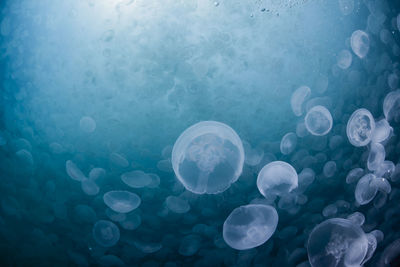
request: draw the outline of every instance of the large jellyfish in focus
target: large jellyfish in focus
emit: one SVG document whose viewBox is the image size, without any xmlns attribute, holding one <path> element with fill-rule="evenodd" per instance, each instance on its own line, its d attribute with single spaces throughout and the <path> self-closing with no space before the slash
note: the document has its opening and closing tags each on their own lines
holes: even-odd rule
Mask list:
<svg viewBox="0 0 400 267">
<path fill-rule="evenodd" d="M 323 106 L 317 105 L 319 106 L 315 106 L 309 110 L 305 117 L 305 124 L 307 129 L 312 135 L 321 136 L 325 135 L 330 132 L 331 128 L 332 130 L 333 120 L 331 114 L 328 109 L 327 109 Z"/>
<path fill-rule="evenodd" d="M 272 206 L 257 204 L 249 204 L 251 205 L 241 206 L 233 210 L 229 216 L 228 216 L 223 225 L 223 237 L 226 243 L 234 249 L 243 250 L 250 249 L 261 245 L 267 241 L 272 236 L 276 229 L 278 222 L 278 215 L 276 211 Z"/>
<path fill-rule="evenodd" d="M 309 236 L 307 247 L 308 255 L 311 266 L 315 267 L 326 266 L 360 266 L 366 256 L 368 249 L 368 239 L 360 226 L 347 219 L 337 218 L 329 219 L 316 226 L 312 231 Z"/>
<path fill-rule="evenodd" d="M 353 145 L 358 147 L 366 145 L 370 143 L 375 129 L 375 121 L 371 113 L 367 109 L 361 108 L 354 111 L 348 121 L 346 131 L 349 141 Z"/>
<path fill-rule="evenodd" d="M 241 176 L 244 160 L 244 150 L 241 140 L 234 130 L 228 126 L 222 123 L 213 121 L 203 121 L 192 126 L 185 130 L 179 137 L 174 145 L 172 153 L 172 163 L 174 171 L 177 177 L 187 190 L 199 194 L 216 194 L 224 191 Z"/>
</svg>

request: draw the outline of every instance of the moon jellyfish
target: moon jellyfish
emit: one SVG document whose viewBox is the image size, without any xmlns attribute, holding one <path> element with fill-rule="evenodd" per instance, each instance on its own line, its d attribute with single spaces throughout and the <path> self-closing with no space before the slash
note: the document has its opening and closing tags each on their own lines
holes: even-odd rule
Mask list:
<svg viewBox="0 0 400 267">
<path fill-rule="evenodd" d="M 303 105 L 306 99 L 307 100 L 311 94 L 311 90 L 309 87 L 305 86 L 302 86 L 300 87 L 294 91 L 291 97 L 291 105 L 293 113 L 297 116 L 301 116 L 303 113 Z"/>
<path fill-rule="evenodd" d="M 327 109 L 323 106 L 318 105 L 313 107 L 312 107 L 308 112 L 305 117 L 305 124 L 308 131 L 312 134 L 318 136 L 322 136 L 328 134 L 331 129 L 333 124 L 333 120 L 331 114 L 328 109 Z"/>
<path fill-rule="evenodd" d="M 347 219 L 358 225 L 362 226 L 364 224 L 365 220 L 365 216 L 360 212 L 355 212 L 347 216 Z"/>
<path fill-rule="evenodd" d="M 337 169 L 337 166 L 335 162 L 333 161 L 329 161 L 327 162 L 326 162 L 323 168 L 323 172 L 324 176 L 328 177 L 328 178 L 332 177 L 335 173 Z"/>
<path fill-rule="evenodd" d="M 370 186 L 375 187 L 380 191 L 385 193 L 388 194 L 391 192 L 391 186 L 388 180 L 384 178 L 376 178 L 372 180 Z"/>
<path fill-rule="evenodd" d="M 307 250 L 310 263 L 312 267 L 329 266 L 360 266 L 366 255 L 368 250 L 368 241 L 366 236 L 360 226 L 346 219 L 338 218 L 333 218 L 324 221 L 315 227 L 310 233 L 307 245 Z"/>
<path fill-rule="evenodd" d="M 124 183 L 130 187 L 135 188 L 142 188 L 147 186 L 151 184 L 152 183 L 152 179 L 149 175 L 144 172 L 139 170 L 123 173 L 121 176 L 121 179 Z"/>
<path fill-rule="evenodd" d="M 355 110 L 349 119 L 347 124 L 346 133 L 350 143 L 355 146 L 358 147 L 364 146 L 370 143 L 373 133 L 375 129 L 375 122 L 373 117 L 371 113 L 366 109 L 362 108 Z"/>
<path fill-rule="evenodd" d="M 358 57 L 362 59 L 363 58 L 368 54 L 370 45 L 369 35 L 365 32 L 360 30 L 357 30 L 352 33 L 351 38 L 351 47 L 353 51 Z"/>
<path fill-rule="evenodd" d="M 377 247 L 377 242 L 378 244 L 376 237 L 372 234 L 370 233 L 366 234 L 366 235 L 368 242 L 368 248 L 367 253 L 362 263 L 362 265 L 369 260 L 370 260 L 374 253 Z"/>
<path fill-rule="evenodd" d="M 100 220 L 95 223 L 95 224 L 92 231 L 93 237 L 96 242 L 100 245 L 104 247 L 111 247 L 113 246 L 119 241 L 120 237 L 120 233 L 119 229 L 113 222 L 105 220 Z"/>
<path fill-rule="evenodd" d="M 394 119 L 398 121 L 400 117 L 400 90 L 389 92 L 386 96 L 383 103 L 383 109 L 384 115 L 387 121 L 392 121 L 390 120 Z"/>
<path fill-rule="evenodd" d="M 244 160 L 244 150 L 241 140 L 234 130 L 227 125 L 219 122 L 211 121 L 203 121 L 192 126 L 185 130 L 179 137 L 174 145 L 172 153 L 172 165 L 176 176 L 186 189 L 197 194 L 216 194 L 224 191 L 233 183 L 238 179 L 242 172 Z"/>
<path fill-rule="evenodd" d="M 85 116 L 81 118 L 80 123 L 80 128 L 83 132 L 88 133 L 89 133 L 93 132 L 96 128 L 96 123 L 92 118 L 88 116 Z"/>
<path fill-rule="evenodd" d="M 93 196 L 98 194 L 100 189 L 99 187 L 93 180 L 89 179 L 83 179 L 85 180 L 81 181 L 81 186 L 82 190 L 86 195 Z"/>
<path fill-rule="evenodd" d="M 94 180 L 96 180 L 102 178 L 106 176 L 106 171 L 102 168 L 95 168 L 91 169 L 91 170 L 89 174 L 89 179 Z"/>
<path fill-rule="evenodd" d="M 385 149 L 383 145 L 379 143 L 372 143 L 370 149 L 369 155 L 367 161 L 367 165 L 368 169 L 372 171 L 378 169 L 380 165 L 384 162 L 386 155 Z"/>
<path fill-rule="evenodd" d="M 184 256 L 191 256 L 195 254 L 199 249 L 201 245 L 201 237 L 197 235 L 188 235 L 183 238 L 181 242 L 178 250 L 179 254 L 183 255 Z"/>
<path fill-rule="evenodd" d="M 66 163 L 66 171 L 68 175 L 69 175 L 71 179 L 78 181 L 82 181 L 86 179 L 85 175 L 82 172 L 76 165 L 75 163 L 70 160 L 67 160 Z"/>
<path fill-rule="evenodd" d="M 283 137 L 280 144 L 280 150 L 282 154 L 287 155 L 288 155 L 294 151 L 296 147 L 297 143 L 297 135 L 294 133 L 290 132 L 283 136 Z"/>
<path fill-rule="evenodd" d="M 121 213 L 127 213 L 135 209 L 141 204 L 141 200 L 139 196 L 137 194 L 126 191 L 110 191 L 106 193 L 105 193 L 103 197 L 104 203 L 111 209 L 116 212 Z"/>
<path fill-rule="evenodd" d="M 114 164 L 120 167 L 125 168 L 129 167 L 129 163 L 127 159 L 119 153 L 114 152 L 110 154 L 110 161 Z"/>
<path fill-rule="evenodd" d="M 354 168 L 347 174 L 346 179 L 346 183 L 349 184 L 356 182 L 360 178 L 361 178 L 364 173 L 364 169 L 360 168 Z"/>
<path fill-rule="evenodd" d="M 228 245 L 234 249 L 243 250 L 254 248 L 263 244 L 272 236 L 276 229 L 278 222 L 278 214 L 273 206 L 257 204 L 248 204 L 250 205 L 241 206 L 233 210 L 229 216 L 228 216 L 223 225 L 223 238 Z"/>
<path fill-rule="evenodd" d="M 262 159 L 264 155 L 264 151 L 262 149 L 258 148 L 252 148 L 250 144 L 248 142 L 244 141 L 243 144 L 245 155 L 245 163 L 250 166 L 255 166 L 259 164 Z"/>
<path fill-rule="evenodd" d="M 379 143 L 381 143 L 387 140 L 390 136 L 393 130 L 393 128 L 391 127 L 386 119 L 383 119 L 375 123 L 375 129 L 372 135 L 372 142 Z"/>
<path fill-rule="evenodd" d="M 374 179 L 376 179 L 376 176 L 372 174 L 366 174 L 359 180 L 356 186 L 355 193 L 355 198 L 357 202 L 361 205 L 365 205 L 372 201 L 375 196 L 376 195 L 378 190 L 377 187 L 372 184 L 371 184 Z"/>
<path fill-rule="evenodd" d="M 259 173 L 257 179 L 257 186 L 261 194 L 265 197 L 269 195 L 276 195 L 281 196 L 289 193 L 298 186 L 298 176 L 295 169 L 289 164 L 285 162 L 281 161 L 274 161 L 264 166 Z"/>
<path fill-rule="evenodd" d="M 344 70 L 349 68 L 352 63 L 352 54 L 347 50 L 341 50 L 337 56 L 337 64 L 340 68 Z"/>
<path fill-rule="evenodd" d="M 178 213 L 185 213 L 189 211 L 190 210 L 190 206 L 188 202 L 185 200 L 181 198 L 174 196 L 168 196 L 165 201 L 168 208 L 170 210 L 173 212 Z"/>
</svg>

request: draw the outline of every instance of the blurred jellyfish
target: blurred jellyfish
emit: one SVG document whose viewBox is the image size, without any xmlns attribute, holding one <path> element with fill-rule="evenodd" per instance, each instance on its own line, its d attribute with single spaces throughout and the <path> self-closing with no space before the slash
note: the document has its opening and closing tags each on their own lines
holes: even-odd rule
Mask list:
<svg viewBox="0 0 400 267">
<path fill-rule="evenodd" d="M 119 240 L 120 236 L 120 232 L 118 227 L 113 223 L 109 221 L 105 220 L 100 220 L 95 223 L 95 224 L 92 232 L 94 240 L 100 245 L 104 247 L 111 247 L 115 245 Z"/>
<path fill-rule="evenodd" d="M 223 225 L 223 237 L 226 243 L 234 249 L 245 250 L 259 246 L 263 244 L 272 236 L 276 229 L 278 222 L 278 215 L 276 211 L 272 206 L 255 204 L 249 204 L 251 205 L 241 206 L 233 210 L 229 216 L 228 216 Z"/>
<path fill-rule="evenodd" d="M 105 193 L 103 197 L 104 203 L 111 209 L 116 212 L 121 213 L 126 213 L 130 212 L 135 209 L 141 204 L 141 200 L 139 196 L 137 194 L 126 191 L 110 191 L 106 193 Z"/>
<path fill-rule="evenodd" d="M 398 122 L 400 115 L 400 90 L 389 92 L 386 96 L 383 103 L 383 109 L 384 115 L 387 121 L 392 121 L 390 120 L 394 119 Z"/>
<path fill-rule="evenodd" d="M 347 219 L 354 223 L 355 224 L 361 226 L 364 224 L 365 220 L 365 216 L 360 212 L 355 212 L 347 216 Z"/>
<path fill-rule="evenodd" d="M 391 186 L 388 180 L 384 178 L 376 178 L 371 181 L 370 186 L 373 187 L 377 188 L 378 190 L 384 193 L 389 194 L 391 191 Z"/>
<path fill-rule="evenodd" d="M 281 161 L 274 161 L 264 166 L 259 173 L 257 179 L 257 186 L 261 194 L 266 197 L 269 195 L 276 195 L 281 196 L 289 193 L 298 186 L 298 176 L 295 169 L 289 164 L 285 162 Z"/>
<path fill-rule="evenodd" d="M 88 133 L 89 133 L 93 132 L 96 128 L 96 123 L 92 118 L 88 116 L 85 116 L 81 118 L 80 123 L 80 128 L 83 132 Z"/>
<path fill-rule="evenodd" d="M 152 177 L 145 173 L 145 172 L 138 170 L 134 170 L 136 171 L 127 172 L 122 174 L 121 176 L 121 180 L 127 185 L 133 188 L 142 188 L 147 186 L 151 184 L 152 182 Z"/>
<path fill-rule="evenodd" d="M 352 54 L 347 50 L 341 50 L 337 56 L 337 64 L 340 68 L 344 70 L 349 68 L 352 63 Z"/>
<path fill-rule="evenodd" d="M 372 201 L 372 199 L 376 196 L 377 192 L 377 187 L 370 184 L 375 178 L 376 180 L 376 176 L 372 174 L 366 174 L 359 180 L 356 186 L 355 193 L 355 198 L 357 202 L 361 205 L 365 205 Z"/>
<path fill-rule="evenodd" d="M 89 179 L 94 180 L 95 180 L 105 177 L 106 173 L 106 171 L 102 168 L 95 168 L 91 169 L 91 170 L 89 174 Z"/>
<path fill-rule="evenodd" d="M 188 202 L 185 200 L 181 198 L 174 196 L 168 196 L 166 199 L 166 204 L 169 210 L 176 213 L 185 213 L 189 211 L 190 210 L 190 206 Z"/>
<path fill-rule="evenodd" d="M 353 145 L 358 147 L 363 146 L 369 144 L 372 138 L 375 127 L 375 121 L 371 113 L 367 109 L 361 108 L 354 111 L 348 121 L 346 131 L 349 141 Z"/>
<path fill-rule="evenodd" d="M 372 142 L 379 143 L 381 143 L 387 140 L 390 136 L 393 130 L 393 128 L 391 127 L 386 119 L 383 119 L 375 123 L 375 129 L 372 135 Z"/>
<path fill-rule="evenodd" d="M 309 235 L 307 246 L 308 255 L 311 266 L 315 267 L 326 266 L 360 266 L 366 255 L 368 250 L 368 241 L 365 234 L 359 225 L 355 224 L 349 220 L 340 218 L 333 218 L 325 221 L 316 226 Z"/>
<path fill-rule="evenodd" d="M 212 121 L 203 121 L 192 126 L 185 130 L 179 137 L 174 145 L 172 153 L 172 161 L 173 169 L 179 181 L 184 185 L 187 190 L 197 194 L 215 194 L 225 191 L 230 185 L 236 181 L 242 172 L 244 160 L 244 151 L 242 143 L 239 137 L 233 129 L 223 123 Z"/>
<path fill-rule="evenodd" d="M 379 143 L 371 143 L 369 155 L 367 161 L 367 165 L 368 169 L 372 171 L 378 169 L 383 163 L 385 159 L 386 154 L 385 149 L 383 145 Z"/>
<path fill-rule="evenodd" d="M 280 150 L 282 154 L 287 155 L 288 155 L 294 151 L 296 147 L 297 143 L 297 135 L 294 133 L 290 132 L 290 133 L 285 134 L 282 139 L 280 145 Z"/>
<path fill-rule="evenodd" d="M 351 47 L 353 51 L 358 57 L 362 59 L 363 58 L 368 54 L 369 50 L 370 42 L 368 34 L 366 32 L 359 30 L 357 30 L 352 33 L 351 38 Z"/>
<path fill-rule="evenodd" d="M 114 152 L 110 154 L 110 161 L 117 166 L 124 168 L 127 168 L 129 166 L 129 162 L 128 161 L 125 157 L 118 153 Z"/>
<path fill-rule="evenodd" d="M 86 195 L 93 196 L 98 194 L 100 189 L 96 183 L 93 180 L 89 179 L 83 179 L 85 180 L 81 181 L 81 186 L 82 190 Z"/>
<path fill-rule="evenodd" d="M 307 113 L 305 117 L 305 124 L 308 131 L 312 134 L 318 136 L 322 136 L 328 134 L 331 129 L 333 124 L 333 120 L 331 114 L 328 109 L 322 106 L 318 105 L 313 107 L 312 107 Z"/>
<path fill-rule="evenodd" d="M 195 254 L 199 249 L 201 244 L 201 237 L 197 235 L 187 235 L 182 239 L 178 250 L 179 254 L 183 255 L 184 256 L 191 256 Z"/>
<path fill-rule="evenodd" d="M 354 4 L 354 0 L 339 0 L 339 7 L 342 14 L 346 16 L 347 15 L 351 14 L 353 11 L 355 6 Z"/>
<path fill-rule="evenodd" d="M 336 163 L 333 161 L 329 161 L 327 162 L 326 162 L 323 168 L 323 172 L 324 176 L 329 178 L 330 177 L 334 176 L 335 172 L 336 174 L 337 167 Z"/>
<path fill-rule="evenodd" d="M 252 148 L 250 144 L 248 142 L 244 141 L 243 144 L 245 155 L 245 163 L 250 166 L 255 166 L 259 164 L 262 159 L 264 155 L 264 151 L 262 149 L 258 148 Z"/>
<path fill-rule="evenodd" d="M 309 87 L 305 86 L 301 86 L 294 91 L 291 97 L 291 105 L 293 113 L 297 116 L 301 116 L 303 113 L 303 109 L 304 109 L 303 105 L 306 99 L 307 100 L 311 94 L 311 90 Z"/>
<path fill-rule="evenodd" d="M 70 160 L 67 160 L 66 163 L 66 171 L 70 178 L 75 180 L 78 181 L 82 181 L 86 179 L 85 175 L 82 172 L 76 165 L 75 163 Z"/>
<path fill-rule="evenodd" d="M 354 168 L 347 174 L 346 179 L 346 183 L 349 184 L 353 183 L 357 181 L 362 177 L 364 173 L 364 169 L 360 168 Z"/>
</svg>

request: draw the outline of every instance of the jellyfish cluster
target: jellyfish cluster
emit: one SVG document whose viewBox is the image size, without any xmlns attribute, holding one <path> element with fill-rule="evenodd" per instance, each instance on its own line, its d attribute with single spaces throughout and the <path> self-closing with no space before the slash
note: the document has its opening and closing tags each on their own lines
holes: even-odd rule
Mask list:
<svg viewBox="0 0 400 267">
<path fill-rule="evenodd" d="M 103 0 L 61 1 L 5 0 L 0 3 L 0 102 L 0 266 L 131 266 L 149 267 L 212 266 L 280 266 L 311 267 L 400 266 L 400 3 L 388 0 L 177 1 L 171 0 Z"/>
</svg>

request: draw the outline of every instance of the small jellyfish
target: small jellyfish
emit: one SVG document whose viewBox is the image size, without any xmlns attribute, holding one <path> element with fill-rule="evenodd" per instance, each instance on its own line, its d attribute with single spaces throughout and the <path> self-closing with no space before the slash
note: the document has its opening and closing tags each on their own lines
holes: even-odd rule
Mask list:
<svg viewBox="0 0 400 267">
<path fill-rule="evenodd" d="M 83 179 L 85 180 L 81 181 L 81 186 L 82 190 L 86 195 L 93 196 L 98 194 L 100 189 L 99 187 L 93 180 L 89 179 Z"/>
<path fill-rule="evenodd" d="M 271 194 L 281 196 L 289 193 L 298 186 L 298 176 L 295 169 L 289 164 L 285 162 L 281 161 L 274 161 L 264 166 L 259 173 L 257 179 L 257 186 L 261 194 L 266 197 Z"/>
<path fill-rule="evenodd" d="M 379 168 L 380 165 L 384 162 L 386 155 L 385 149 L 383 145 L 379 143 L 371 143 L 369 155 L 367 161 L 367 166 L 369 170 L 373 171 Z"/>
<path fill-rule="evenodd" d="M 111 247 L 113 246 L 119 241 L 120 237 L 120 233 L 119 229 L 113 222 L 105 220 L 100 220 L 95 223 L 95 224 L 92 231 L 93 237 L 96 242 L 100 245 L 104 247 Z"/>
<path fill-rule="evenodd" d="M 77 181 L 82 181 L 86 179 L 85 175 L 82 172 L 76 165 L 75 163 L 70 160 L 67 160 L 66 163 L 66 171 L 70 178 Z"/>
<path fill-rule="evenodd" d="M 149 175 L 144 172 L 139 170 L 123 173 L 121 176 L 121 179 L 124 183 L 130 187 L 135 188 L 142 188 L 147 186 L 151 184 L 152 183 L 152 179 Z"/>
<path fill-rule="evenodd" d="M 362 59 L 368 54 L 370 45 L 369 35 L 365 32 L 360 30 L 357 30 L 352 33 L 351 38 L 351 47 L 353 51 L 358 57 Z"/>
<path fill-rule="evenodd" d="M 324 221 L 316 226 L 309 235 L 307 246 L 307 250 L 310 263 L 312 267 L 329 266 L 360 266 L 366 255 L 368 250 L 368 241 L 366 236 L 360 226 L 346 219 L 338 218 L 333 218 Z"/>
<path fill-rule="evenodd" d="M 391 186 L 388 180 L 384 178 L 376 178 L 371 181 L 370 186 L 373 187 L 377 188 L 378 190 L 386 194 L 389 194 L 391 191 Z"/>
<path fill-rule="evenodd" d="M 297 135 L 294 133 L 290 132 L 290 133 L 285 134 L 282 139 L 280 145 L 280 150 L 282 154 L 287 155 L 291 154 L 295 149 L 297 144 Z"/>
<path fill-rule="evenodd" d="M 348 121 L 346 131 L 347 136 L 351 144 L 357 147 L 365 146 L 370 143 L 375 129 L 375 121 L 371 113 L 367 109 L 361 108 L 354 111 Z"/>
<path fill-rule="evenodd" d="M 211 121 L 203 121 L 192 126 L 185 130 L 179 137 L 174 145 L 172 153 L 172 165 L 176 176 L 186 189 L 197 194 L 216 194 L 225 191 L 230 185 L 236 181 L 242 172 L 244 161 L 244 149 L 241 140 L 234 130 L 227 125 L 219 122 Z"/>
<path fill-rule="evenodd" d="M 394 119 L 399 122 L 400 114 L 400 90 L 389 92 L 386 96 L 383 103 L 383 109 L 384 115 L 387 121 L 392 121 L 390 120 Z"/>
<path fill-rule="evenodd" d="M 352 54 L 347 50 L 341 50 L 337 56 L 337 64 L 340 68 L 344 70 L 349 68 L 352 63 Z"/>
<path fill-rule="evenodd" d="M 357 202 L 361 205 L 365 205 L 372 201 L 373 199 L 376 195 L 378 190 L 377 187 L 373 186 L 373 184 L 371 185 L 372 181 L 377 178 L 376 177 L 376 176 L 370 173 L 365 175 L 358 181 L 358 182 L 356 186 L 355 193 L 355 198 Z"/>
<path fill-rule="evenodd" d="M 291 97 L 291 105 L 293 113 L 297 116 L 301 116 L 303 113 L 304 109 L 303 105 L 305 101 L 309 98 L 311 94 L 311 90 L 309 87 L 305 86 L 301 86 L 294 91 Z"/>
<path fill-rule="evenodd" d="M 362 177 L 364 173 L 364 169 L 360 168 L 354 168 L 347 174 L 346 179 L 346 183 L 349 184 L 353 183 L 357 181 Z"/>
<path fill-rule="evenodd" d="M 264 151 L 260 148 L 252 148 L 250 144 L 248 142 L 244 141 L 243 144 L 245 155 L 245 163 L 250 166 L 254 166 L 258 165 L 261 161 L 264 155 Z"/>
<path fill-rule="evenodd" d="M 374 173 L 377 177 L 390 178 L 393 173 L 394 173 L 396 167 L 392 161 L 383 161 L 382 164 L 381 163 L 375 171 L 374 169 Z"/>
<path fill-rule="evenodd" d="M 89 179 L 94 180 L 95 180 L 105 177 L 106 173 L 106 171 L 102 168 L 95 168 L 91 169 L 91 170 L 89 174 Z"/>
<path fill-rule="evenodd" d="M 360 212 L 355 212 L 347 216 L 347 219 L 351 221 L 357 225 L 362 226 L 364 224 L 365 220 L 365 216 Z"/>
<path fill-rule="evenodd" d="M 120 222 L 121 227 L 126 230 L 134 230 L 138 228 L 141 224 L 142 220 L 140 214 L 130 213 L 128 215 L 127 213 L 126 219 Z"/>
<path fill-rule="evenodd" d="M 334 176 L 335 172 L 336 174 L 337 167 L 336 163 L 333 161 L 330 161 L 326 162 L 323 168 L 323 172 L 324 176 L 329 178 L 333 176 Z"/>
<path fill-rule="evenodd" d="M 376 237 L 372 234 L 368 233 L 366 235 L 368 242 L 368 250 L 366 255 L 362 263 L 362 267 L 368 260 L 370 260 L 374 253 L 377 247 L 377 242 L 378 244 Z"/>
<path fill-rule="evenodd" d="M 157 174 L 151 173 L 146 174 L 151 178 L 151 182 L 146 186 L 149 188 L 157 188 L 160 184 L 160 178 Z"/>
<path fill-rule="evenodd" d="M 346 16 L 347 15 L 351 14 L 353 11 L 355 6 L 354 1 L 355 0 L 339 0 L 339 7 L 342 14 Z"/>
<path fill-rule="evenodd" d="M 372 142 L 379 143 L 381 143 L 387 140 L 390 136 L 393 130 L 393 128 L 391 127 L 386 119 L 383 119 L 375 123 L 375 129 L 372 135 Z"/>
<path fill-rule="evenodd" d="M 323 106 L 318 105 L 313 107 L 307 112 L 307 113 L 305 117 L 305 124 L 307 129 L 312 135 L 321 136 L 325 135 L 330 132 L 331 129 L 333 124 L 333 120 L 331 114 L 328 109 L 327 109 Z"/>
<path fill-rule="evenodd" d="M 199 250 L 201 243 L 201 237 L 197 235 L 188 235 L 184 237 L 181 242 L 178 250 L 179 254 L 183 255 L 184 256 L 191 256 L 195 254 Z"/>
<path fill-rule="evenodd" d="M 223 224 L 223 238 L 228 245 L 233 248 L 239 250 L 244 250 L 253 248 L 264 244 L 275 232 L 278 222 L 278 215 L 276 211 L 272 206 L 256 204 L 248 204 L 250 205 L 240 206 L 232 211 Z"/>
<path fill-rule="evenodd" d="M 173 212 L 178 213 L 187 213 L 190 209 L 190 207 L 189 202 L 181 198 L 174 196 L 168 196 L 165 201 L 168 208 L 170 210 Z"/>
<path fill-rule="evenodd" d="M 85 116 L 81 118 L 80 123 L 80 128 L 83 132 L 87 133 L 91 133 L 95 131 L 96 127 L 96 123 L 92 118 L 88 116 Z"/>
<path fill-rule="evenodd" d="M 121 213 L 126 213 L 130 212 L 135 209 L 141 204 L 141 200 L 139 196 L 137 194 L 129 192 L 130 191 L 110 191 L 106 193 L 105 193 L 103 197 L 104 203 L 111 209 L 116 212 Z"/>
<path fill-rule="evenodd" d="M 110 161 L 117 166 L 124 168 L 127 168 L 129 166 L 129 162 L 128 161 L 125 157 L 118 153 L 114 152 L 110 154 Z"/>
</svg>

